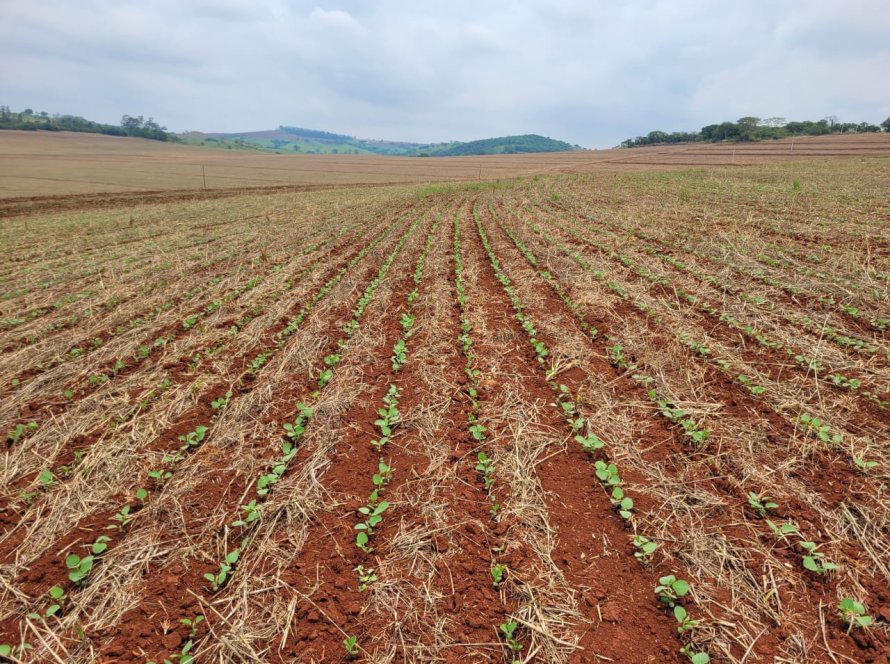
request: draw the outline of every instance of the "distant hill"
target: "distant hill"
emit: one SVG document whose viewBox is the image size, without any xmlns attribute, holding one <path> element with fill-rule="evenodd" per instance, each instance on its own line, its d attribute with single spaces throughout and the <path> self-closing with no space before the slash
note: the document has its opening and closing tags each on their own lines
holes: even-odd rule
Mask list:
<svg viewBox="0 0 890 664">
<path fill-rule="evenodd" d="M 282 126 L 274 130 L 233 133 L 213 133 L 189 132 L 180 136 L 187 143 L 238 149 L 251 149 L 267 152 L 317 154 L 367 154 L 397 156 L 460 156 L 574 151 L 582 148 L 578 146 L 534 134 L 486 139 L 468 142 L 455 142 L 424 144 L 420 143 L 362 139 L 351 136 L 324 131 L 290 126 Z"/>
<path fill-rule="evenodd" d="M 427 157 L 432 156 L 459 156 L 578 151 L 579 146 L 533 134 L 484 139 L 470 142 L 422 143 L 361 139 L 352 136 L 319 130 L 281 125 L 277 129 L 234 133 L 210 133 L 195 131 L 178 134 L 170 132 L 150 118 L 146 120 L 141 116 L 124 115 L 119 126 L 94 122 L 78 116 L 34 112 L 31 108 L 16 113 L 4 105 L 0 107 L 0 129 L 58 131 L 70 131 L 136 137 L 231 149 L 277 153 L 332 154 L 356 154 Z"/>
<path fill-rule="evenodd" d="M 534 134 L 485 139 L 462 143 L 456 143 L 445 146 L 431 146 L 427 152 L 431 156 L 456 156 L 531 153 L 556 152 L 564 152 L 577 150 L 581 148 L 565 142 Z"/>
</svg>

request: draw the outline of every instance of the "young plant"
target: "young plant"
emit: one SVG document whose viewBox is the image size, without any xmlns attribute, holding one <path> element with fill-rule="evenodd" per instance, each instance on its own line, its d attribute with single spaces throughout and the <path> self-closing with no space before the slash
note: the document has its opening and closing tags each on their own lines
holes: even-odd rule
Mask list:
<svg viewBox="0 0 890 664">
<path fill-rule="evenodd" d="M 258 505 L 256 499 L 252 499 L 248 504 L 240 506 L 244 513 L 241 519 L 235 521 L 230 524 L 234 527 L 246 527 L 261 518 L 261 505 Z"/>
<path fill-rule="evenodd" d="M 611 493 L 610 498 L 612 505 L 617 509 L 619 514 L 623 519 L 628 520 L 632 519 L 633 515 L 633 506 L 634 504 L 632 498 L 626 496 L 623 490 L 620 486 L 614 486 Z"/>
<path fill-rule="evenodd" d="M 709 664 L 710 660 L 709 656 L 706 652 L 695 651 L 694 646 L 690 644 L 680 648 L 680 653 L 686 655 L 689 659 L 691 664 Z"/>
<path fill-rule="evenodd" d="M 804 412 L 798 418 L 798 422 L 804 426 L 810 434 L 818 437 L 821 441 L 833 444 L 840 444 L 843 440 L 843 434 L 832 434 L 829 426 L 823 423 L 821 419 Z"/>
<path fill-rule="evenodd" d="M 748 377 L 742 374 L 738 374 L 737 378 L 741 384 L 745 386 L 751 393 L 755 395 L 759 395 L 765 392 L 765 388 L 756 384 Z"/>
<path fill-rule="evenodd" d="M 691 619 L 686 610 L 683 606 L 678 604 L 673 607 L 673 614 L 678 623 L 678 633 L 682 634 L 694 629 L 700 625 L 701 621 Z"/>
<path fill-rule="evenodd" d="M 866 628 L 870 627 L 873 622 L 873 618 L 867 614 L 863 604 L 847 597 L 841 599 L 838 605 L 838 614 L 841 620 L 848 624 L 848 632 L 856 627 Z"/>
<path fill-rule="evenodd" d="M 348 655 L 355 657 L 359 655 L 358 637 L 354 636 L 349 636 L 342 641 L 343 645 Z"/>
<path fill-rule="evenodd" d="M 185 618 L 180 619 L 180 623 L 189 628 L 190 628 L 190 638 L 194 638 L 197 634 L 198 625 L 204 621 L 205 617 L 200 614 L 196 614 L 193 619 Z"/>
<path fill-rule="evenodd" d="M 598 459 L 595 463 L 595 472 L 599 480 L 606 486 L 618 486 L 621 482 L 617 467 L 614 463 L 607 463 Z"/>
<path fill-rule="evenodd" d="M 799 532 L 797 525 L 792 522 L 788 522 L 780 524 L 777 524 L 770 519 L 766 519 L 766 523 L 774 535 L 779 539 L 785 539 L 786 535 L 798 534 Z"/>
<path fill-rule="evenodd" d="M 491 568 L 491 574 L 493 586 L 497 588 L 504 579 L 508 569 L 506 565 L 502 564 L 498 564 Z"/>
<path fill-rule="evenodd" d="M 232 397 L 232 391 L 230 390 L 225 393 L 225 395 L 216 399 L 211 402 L 211 407 L 215 410 L 221 410 L 226 407 L 229 401 Z"/>
<path fill-rule="evenodd" d="M 54 474 L 48 469 L 44 469 L 39 473 L 38 477 L 38 481 L 42 487 L 49 489 L 54 485 L 56 479 Z"/>
<path fill-rule="evenodd" d="M 89 575 L 93 565 L 94 560 L 93 556 L 89 555 L 82 558 L 76 554 L 69 554 L 65 560 L 66 567 L 69 571 L 68 576 L 71 581 L 76 585 L 82 584 Z"/>
<path fill-rule="evenodd" d="M 633 539 L 633 544 L 636 550 L 633 555 L 644 565 L 647 565 L 650 561 L 652 556 L 658 548 L 658 544 L 655 542 L 642 535 L 636 535 Z"/>
<path fill-rule="evenodd" d="M 380 439 L 372 440 L 372 444 L 380 450 L 390 439 L 394 428 L 399 420 L 400 414 L 397 407 L 399 394 L 398 388 L 394 385 L 390 385 L 388 391 L 383 400 L 386 407 L 378 409 L 379 418 L 374 422 L 381 434 Z"/>
<path fill-rule="evenodd" d="M 358 576 L 359 582 L 359 591 L 364 592 L 370 585 L 378 580 L 375 570 L 372 568 L 365 569 L 362 565 L 358 565 L 354 569 Z"/>
<path fill-rule="evenodd" d="M 851 390 L 855 390 L 861 388 L 861 380 L 853 378 L 851 379 L 839 374 L 835 374 L 829 377 L 833 384 L 839 387 Z"/>
<path fill-rule="evenodd" d="M 32 433 L 37 430 L 38 424 L 32 421 L 26 425 L 22 423 L 17 424 L 14 429 L 7 433 L 7 444 L 10 445 L 17 443 L 24 437 Z"/>
<path fill-rule="evenodd" d="M 319 389 L 322 389 L 329 383 L 333 376 L 333 372 L 331 368 L 325 368 L 320 374 L 317 383 Z"/>
<path fill-rule="evenodd" d="M 391 360 L 391 365 L 393 370 L 396 371 L 400 370 L 407 360 L 407 346 L 404 338 L 400 338 L 393 347 L 393 354 Z"/>
<path fill-rule="evenodd" d="M 808 570 L 821 575 L 826 572 L 835 570 L 838 568 L 837 564 L 828 561 L 824 554 L 818 551 L 818 546 L 815 542 L 805 541 L 800 541 L 799 544 L 806 552 L 802 559 L 803 566 Z"/>
<path fill-rule="evenodd" d="M 204 574 L 204 578 L 209 581 L 214 592 L 218 591 L 225 583 L 232 573 L 237 562 L 240 556 L 240 549 L 236 548 L 227 554 L 219 566 L 219 570 L 216 574 L 209 572 Z"/>
<path fill-rule="evenodd" d="M 772 502 L 773 499 L 765 494 L 760 494 L 753 492 L 748 492 L 748 504 L 751 509 L 757 513 L 760 518 L 765 518 L 768 510 L 772 510 L 778 508 L 778 505 L 774 502 Z"/>
<path fill-rule="evenodd" d="M 161 485 L 173 475 L 169 470 L 163 469 L 158 470 L 154 470 L 147 473 L 150 478 L 154 479 L 157 486 Z"/>
<path fill-rule="evenodd" d="M 668 575 L 659 578 L 659 584 L 655 587 L 654 592 L 660 602 L 672 608 L 677 605 L 680 599 L 688 593 L 690 588 L 688 582 L 678 578 L 673 575 Z"/>
<path fill-rule="evenodd" d="M 387 510 L 390 505 L 388 501 L 384 501 L 376 502 L 377 496 L 376 490 L 372 495 L 368 505 L 359 508 L 358 512 L 365 517 L 365 521 L 355 525 L 354 529 L 359 531 L 356 536 L 356 546 L 366 553 L 370 553 L 373 549 L 368 546 L 370 537 L 373 533 L 374 528 L 382 521 L 382 514 Z"/>
<path fill-rule="evenodd" d="M 33 649 L 33 646 L 29 643 L 23 641 L 20 645 L 0 644 L 0 658 L 7 659 L 20 658 L 24 656 L 28 651 Z"/>
<path fill-rule="evenodd" d="M 373 475 L 372 482 L 378 489 L 388 484 L 392 477 L 393 473 L 393 468 L 382 459 L 379 459 L 378 466 L 378 472 Z"/>
<path fill-rule="evenodd" d="M 855 465 L 859 468 L 866 473 L 879 465 L 877 461 L 870 461 L 854 456 L 853 460 Z"/>
<path fill-rule="evenodd" d="M 194 664 L 195 658 L 190 653 L 194 647 L 194 643 L 190 638 L 182 647 L 178 652 L 173 654 L 168 658 L 164 659 L 163 664 Z M 149 662 L 146 664 L 156 664 L 153 662 Z"/>
<path fill-rule="evenodd" d="M 27 617 L 34 619 L 45 620 L 59 613 L 64 606 L 67 596 L 63 588 L 59 586 L 54 586 L 47 592 L 52 603 L 42 615 L 38 613 L 29 613 Z"/>
<path fill-rule="evenodd" d="M 575 439 L 587 452 L 593 452 L 605 447 L 605 443 L 592 432 L 589 432 L 585 435 L 576 435 Z"/>
<path fill-rule="evenodd" d="M 181 449 L 186 449 L 189 447 L 198 447 L 205 438 L 208 427 L 200 425 L 195 428 L 195 430 L 185 435 L 178 436 L 178 440 L 186 444 Z"/>
<path fill-rule="evenodd" d="M 127 526 L 136 517 L 131 512 L 131 508 L 129 504 L 125 504 L 120 508 L 119 512 L 111 518 L 118 523 L 109 524 L 106 528 L 108 530 L 121 529 Z"/>
<path fill-rule="evenodd" d="M 494 481 L 493 474 L 494 470 L 493 465 L 493 461 L 484 451 L 480 451 L 477 455 L 477 459 L 478 461 L 475 468 L 480 474 L 482 478 L 485 490 L 490 489 Z"/>
<path fill-rule="evenodd" d="M 297 402 L 297 409 L 298 412 L 293 423 L 285 423 L 283 427 L 285 431 L 285 435 L 293 441 L 299 440 L 305 431 L 307 422 L 311 417 L 313 412 L 311 408 L 301 402 Z"/>
<path fill-rule="evenodd" d="M 522 644 L 515 638 L 515 632 L 519 624 L 511 620 L 500 625 L 499 628 L 514 656 L 514 662 L 518 660 L 515 659 L 522 648 Z"/>
</svg>

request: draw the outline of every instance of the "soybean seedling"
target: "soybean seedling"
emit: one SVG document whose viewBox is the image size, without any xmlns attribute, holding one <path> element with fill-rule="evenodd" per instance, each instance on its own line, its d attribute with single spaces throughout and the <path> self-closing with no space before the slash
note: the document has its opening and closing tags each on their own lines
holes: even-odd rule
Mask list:
<svg viewBox="0 0 890 664">
<path fill-rule="evenodd" d="M 832 434 L 829 426 L 823 423 L 821 419 L 804 412 L 798 418 L 798 422 L 805 426 L 811 434 L 817 437 L 824 442 L 835 444 L 842 442 L 843 438 L 843 434 Z"/>
<path fill-rule="evenodd" d="M 608 464 L 598 459 L 595 463 L 595 471 L 598 478 L 605 486 L 618 486 L 621 482 L 617 467 L 614 463 Z"/>
<path fill-rule="evenodd" d="M 658 544 L 655 542 L 642 535 L 636 535 L 633 539 L 633 543 L 636 550 L 633 555 L 644 565 L 648 564 L 652 556 L 658 548 Z"/>
<path fill-rule="evenodd" d="M 498 587 L 503 580 L 508 569 L 506 565 L 502 564 L 498 564 L 491 568 L 491 574 L 493 585 L 494 587 Z"/>
<path fill-rule="evenodd" d="M 51 488 L 54 484 L 56 479 L 54 474 L 48 469 L 45 469 L 40 472 L 38 476 L 38 480 L 41 486 L 47 488 Z"/>
<path fill-rule="evenodd" d="M 33 619 L 45 620 L 59 613 L 62 609 L 67 598 L 64 589 L 59 586 L 53 586 L 48 592 L 52 604 L 46 610 L 43 615 L 36 613 L 29 613 L 26 617 Z"/>
<path fill-rule="evenodd" d="M 20 645 L 0 644 L 0 658 L 11 659 L 14 657 L 23 657 L 27 651 L 33 649 L 33 646 L 29 643 L 23 641 Z"/>
<path fill-rule="evenodd" d="M 854 456 L 853 460 L 856 466 L 862 470 L 862 471 L 867 472 L 879 465 L 877 461 L 870 461 Z"/>
<path fill-rule="evenodd" d="M 478 441 L 482 441 L 484 438 L 484 432 L 488 429 L 480 423 L 476 423 L 469 426 L 469 430 L 474 440 Z"/>
<path fill-rule="evenodd" d="M 380 459 L 378 465 L 378 473 L 374 474 L 372 478 L 372 482 L 375 487 L 382 487 L 389 483 L 393 474 L 393 468 L 382 459 Z"/>
<path fill-rule="evenodd" d="M 129 504 L 126 504 L 121 507 L 118 513 L 111 518 L 118 523 L 106 525 L 106 530 L 112 530 L 126 527 L 135 517 L 135 515 L 131 513 L 131 508 Z"/>
<path fill-rule="evenodd" d="M 189 447 L 195 447 L 201 444 L 205 437 L 208 427 L 200 425 L 195 428 L 195 430 L 185 435 L 178 436 L 178 440 L 184 443 L 183 447 L 179 449 L 186 449 Z"/>
<path fill-rule="evenodd" d="M 380 449 L 389 441 L 393 430 L 399 420 L 400 414 L 397 407 L 399 392 L 398 388 L 394 385 L 390 385 L 387 394 L 382 398 L 386 407 L 378 409 L 379 418 L 374 422 L 381 434 L 381 438 L 377 440 L 372 440 L 372 445 Z"/>
<path fill-rule="evenodd" d="M 769 519 L 766 519 L 766 523 L 777 539 L 785 539 L 785 535 L 798 534 L 799 530 L 796 524 L 789 522 L 778 524 Z"/>
<path fill-rule="evenodd" d="M 240 556 L 240 549 L 237 548 L 227 554 L 219 566 L 219 572 L 215 574 L 209 572 L 204 574 L 204 578 L 210 582 L 214 592 L 218 591 L 224 584 L 233 571 L 234 567 Z"/>
<path fill-rule="evenodd" d="M 398 371 L 407 361 L 407 345 L 405 339 L 401 338 L 396 343 L 393 348 L 393 354 L 391 360 L 391 366 L 394 371 Z"/>
<path fill-rule="evenodd" d="M 215 410 L 220 410 L 224 408 L 228 403 L 232 396 L 232 390 L 225 392 L 225 395 L 216 399 L 211 402 L 211 407 Z"/>
<path fill-rule="evenodd" d="M 806 541 L 802 541 L 798 543 L 806 552 L 802 559 L 803 566 L 808 570 L 812 571 L 819 574 L 823 574 L 826 572 L 835 570 L 839 567 L 834 563 L 828 561 L 822 552 L 817 551 L 818 545 L 814 542 Z"/>
<path fill-rule="evenodd" d="M 575 439 L 586 451 L 591 452 L 602 449 L 606 444 L 593 433 L 591 432 L 584 436 L 576 434 Z"/>
<path fill-rule="evenodd" d="M 260 518 L 261 514 L 261 505 L 258 505 L 256 499 L 252 499 L 248 504 L 240 506 L 244 514 L 241 519 L 232 522 L 232 527 L 246 527 Z"/>
<path fill-rule="evenodd" d="M 699 626 L 701 622 L 700 620 L 694 620 L 689 617 L 688 613 L 684 607 L 678 604 L 673 609 L 674 616 L 678 623 L 678 633 L 682 634 L 692 630 Z"/>
<path fill-rule="evenodd" d="M 704 652 L 696 652 L 691 644 L 685 646 L 680 649 L 680 653 L 686 655 L 689 659 L 691 664 L 709 664 L 710 660 L 709 655 Z"/>
<path fill-rule="evenodd" d="M 359 513 L 366 517 L 364 522 L 355 525 L 354 529 L 359 531 L 356 536 L 356 546 L 366 553 L 370 553 L 373 549 L 368 546 L 369 540 L 374 528 L 382 521 L 382 515 L 389 506 L 389 501 L 382 501 L 375 505 L 376 495 L 376 490 L 372 495 L 373 500 L 369 502 L 369 505 L 359 508 Z"/>
<path fill-rule="evenodd" d="M 768 510 L 772 510 L 778 508 L 778 505 L 774 502 L 772 498 L 764 494 L 760 494 L 753 492 L 748 492 L 748 504 L 751 509 L 757 513 L 760 518 L 765 518 Z"/>
<path fill-rule="evenodd" d="M 89 555 L 82 558 L 75 554 L 69 554 L 64 561 L 69 571 L 69 579 L 76 585 L 82 584 L 88 576 L 91 571 L 93 564 L 93 556 Z"/>
<path fill-rule="evenodd" d="M 623 489 L 619 486 L 614 486 L 610 498 L 612 504 L 618 511 L 620 516 L 626 520 L 630 520 L 633 516 L 633 499 L 625 495 Z"/>
<path fill-rule="evenodd" d="M 333 377 L 333 372 L 329 367 L 320 373 L 317 383 L 319 388 L 320 389 L 324 388 L 327 384 Z"/>
<path fill-rule="evenodd" d="M 271 472 L 261 475 L 257 480 L 257 491 L 258 495 L 263 496 L 267 495 L 284 474 L 289 463 L 297 453 L 297 447 L 291 442 L 285 441 L 280 447 L 282 454 L 277 460 L 272 463 Z"/>
<path fill-rule="evenodd" d="M 841 599 L 838 605 L 838 614 L 841 620 L 848 624 L 848 633 L 855 627 L 867 628 L 871 626 L 873 618 L 866 613 L 864 605 L 848 597 Z"/>
<path fill-rule="evenodd" d="M 285 435 L 293 441 L 297 440 L 302 436 L 306 429 L 306 423 L 312 415 L 313 409 L 299 401 L 296 406 L 298 412 L 293 423 L 285 423 L 283 427 L 285 431 Z"/>
<path fill-rule="evenodd" d="M 25 436 L 36 431 L 38 427 L 37 423 L 32 421 L 26 425 L 22 423 L 17 424 L 14 429 L 7 433 L 7 442 L 9 445 L 17 443 Z"/>
<path fill-rule="evenodd" d="M 684 597 L 690 590 L 689 583 L 672 575 L 668 575 L 659 578 L 659 584 L 655 587 L 654 591 L 659 600 L 664 604 L 672 608 L 678 604 L 680 598 Z"/>
<path fill-rule="evenodd" d="M 364 592 L 370 585 L 378 580 L 375 570 L 372 568 L 365 569 L 362 565 L 358 565 L 354 569 L 358 576 L 359 582 L 359 591 Z"/>
<path fill-rule="evenodd" d="M 516 630 L 518 626 L 517 622 L 510 621 L 503 623 L 498 627 L 505 638 L 508 646 L 514 654 L 514 660 L 516 662 L 515 657 L 522 649 L 522 645 L 514 636 Z"/>
<path fill-rule="evenodd" d="M 342 642 L 345 649 L 348 654 L 353 657 L 358 656 L 359 652 L 358 639 L 356 636 L 349 636 Z"/>
<path fill-rule="evenodd" d="M 190 638 L 194 638 L 197 634 L 198 626 L 205 618 L 202 614 L 196 614 L 193 619 L 186 618 L 180 619 L 180 623 L 185 626 L 190 628 Z"/>
<path fill-rule="evenodd" d="M 480 451 L 477 455 L 478 462 L 475 467 L 475 468 L 482 476 L 484 487 L 486 490 L 490 489 L 494 482 L 493 475 L 494 470 L 493 465 L 493 461 L 484 451 Z"/>
</svg>

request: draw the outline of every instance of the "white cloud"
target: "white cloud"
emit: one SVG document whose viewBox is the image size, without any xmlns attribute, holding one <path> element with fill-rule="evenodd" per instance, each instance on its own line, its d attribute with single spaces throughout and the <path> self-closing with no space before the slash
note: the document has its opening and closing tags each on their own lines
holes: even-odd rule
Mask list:
<svg viewBox="0 0 890 664">
<path fill-rule="evenodd" d="M 779 4 L 766 0 L 730 4 L 719 0 L 538 0 L 522 2 L 457 0 L 439 4 L 386 0 L 374 2 L 307 0 L 86 0 L 74 4 L 64 0 L 8 0 L 0 3 L 0 102 L 19 108 L 75 113 L 115 123 L 123 113 L 151 115 L 173 129 L 246 130 L 293 124 L 376 138 L 438 141 L 534 131 L 590 146 L 607 146 L 650 129 L 689 129 L 750 114 L 815 120 L 831 113 L 849 121 L 879 121 L 890 115 L 890 86 L 880 84 L 890 70 L 890 15 L 883 0 L 790 0 Z"/>
<path fill-rule="evenodd" d="M 309 18 L 314 22 L 320 25 L 359 34 L 363 34 L 366 32 L 364 28 L 352 15 L 345 11 L 337 9 L 327 10 L 316 7 L 309 13 Z"/>
</svg>

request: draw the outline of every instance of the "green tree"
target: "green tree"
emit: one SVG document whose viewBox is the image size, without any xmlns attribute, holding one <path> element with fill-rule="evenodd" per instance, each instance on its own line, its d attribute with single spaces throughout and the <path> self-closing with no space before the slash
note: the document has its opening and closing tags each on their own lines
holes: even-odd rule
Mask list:
<svg viewBox="0 0 890 664">
<path fill-rule="evenodd" d="M 885 132 L 890 132 L 890 117 L 887 118 L 887 119 L 882 122 L 880 126 L 882 127 Z"/>
<path fill-rule="evenodd" d="M 753 140 L 756 131 L 761 118 L 750 116 L 746 116 L 739 119 L 736 125 L 738 129 L 738 140 L 747 141 Z"/>
</svg>

